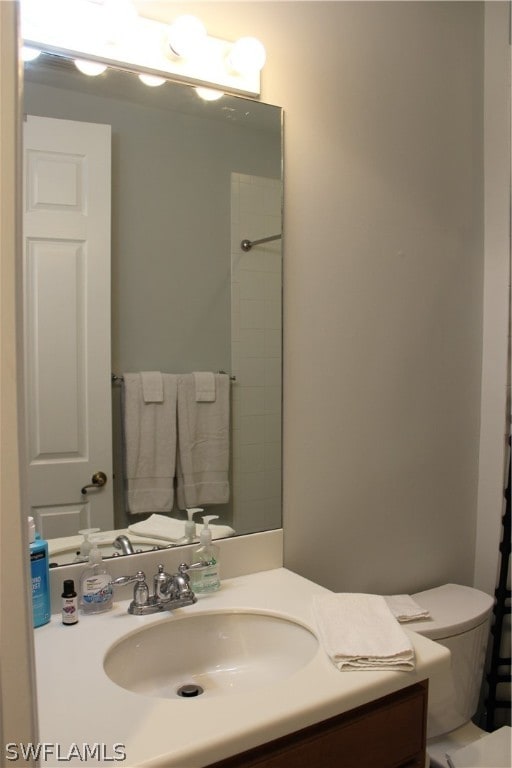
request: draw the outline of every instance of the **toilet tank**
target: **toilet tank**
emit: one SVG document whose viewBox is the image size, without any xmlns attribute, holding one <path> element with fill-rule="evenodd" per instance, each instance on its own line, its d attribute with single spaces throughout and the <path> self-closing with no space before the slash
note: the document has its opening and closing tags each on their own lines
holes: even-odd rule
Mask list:
<svg viewBox="0 0 512 768">
<path fill-rule="evenodd" d="M 450 731 L 468 722 L 476 713 L 485 662 L 486 649 L 489 632 L 489 621 L 494 601 L 492 597 L 474 588 L 453 584 L 447 584 L 442 586 L 414 594 L 413 598 L 421 607 L 429 611 L 431 619 L 410 622 L 406 626 L 414 631 L 442 644 L 450 650 L 452 677 L 443 688 L 443 694 L 429 704 L 429 738 Z"/>
</svg>

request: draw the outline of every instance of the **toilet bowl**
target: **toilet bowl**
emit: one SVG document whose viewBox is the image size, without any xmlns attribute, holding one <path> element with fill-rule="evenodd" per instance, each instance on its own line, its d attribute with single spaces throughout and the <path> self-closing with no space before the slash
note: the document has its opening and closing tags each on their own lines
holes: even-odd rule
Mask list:
<svg viewBox="0 0 512 768">
<path fill-rule="evenodd" d="M 427 723 L 427 748 L 431 768 L 450 768 L 447 755 L 487 735 L 470 721 L 477 710 L 489 631 L 490 616 L 494 602 L 492 597 L 474 588 L 453 584 L 447 584 L 412 595 L 413 599 L 424 609 L 429 611 L 431 618 L 408 623 L 406 627 L 447 647 L 451 653 L 451 675 L 446 678 L 432 680 L 429 689 L 429 701 Z M 488 768 L 487 762 L 481 762 L 482 768 Z"/>
</svg>

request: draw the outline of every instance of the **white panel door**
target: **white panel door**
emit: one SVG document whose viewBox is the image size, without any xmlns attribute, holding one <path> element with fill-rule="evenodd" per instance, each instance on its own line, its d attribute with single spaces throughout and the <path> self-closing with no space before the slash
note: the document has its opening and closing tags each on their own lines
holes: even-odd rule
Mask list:
<svg viewBox="0 0 512 768">
<path fill-rule="evenodd" d="M 110 337 L 110 256 L 111 126 L 28 116 L 24 124 L 24 238 L 25 364 L 29 499 L 37 527 L 44 539 L 75 534 L 80 529 L 92 526 L 107 530 L 113 528 Z M 103 487 L 80 492 L 97 472 L 104 472 L 108 480 Z"/>
</svg>

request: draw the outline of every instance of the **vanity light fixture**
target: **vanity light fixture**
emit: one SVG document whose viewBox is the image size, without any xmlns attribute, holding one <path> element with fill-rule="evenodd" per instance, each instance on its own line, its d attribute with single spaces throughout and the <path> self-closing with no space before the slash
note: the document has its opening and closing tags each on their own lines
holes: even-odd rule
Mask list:
<svg viewBox="0 0 512 768">
<path fill-rule="evenodd" d="M 265 50 L 262 43 L 251 37 L 232 42 L 209 36 L 200 20 L 187 14 L 180 16 L 170 25 L 137 15 L 132 0 L 40 0 L 20 0 L 21 29 L 24 45 L 79 59 L 89 59 L 96 64 L 111 65 L 201 87 L 211 87 L 220 91 L 255 97 L 260 95 L 260 73 L 265 61 Z"/>
<path fill-rule="evenodd" d="M 240 74 L 250 73 L 254 71 L 260 72 L 262 70 L 266 60 L 266 51 L 261 41 L 254 37 L 243 37 L 235 42 L 228 56 L 228 63 L 232 70 Z"/>
<path fill-rule="evenodd" d="M 225 93 L 219 90 L 203 87 L 197 86 L 195 90 L 199 97 L 205 101 L 215 101 L 223 97 Z"/>
<path fill-rule="evenodd" d="M 168 38 L 169 47 L 173 55 L 177 57 L 189 58 L 200 51 L 202 46 L 206 43 L 207 37 L 207 31 L 202 21 L 193 15 L 183 15 L 178 17 L 169 27 Z"/>
<path fill-rule="evenodd" d="M 160 86 L 166 82 L 166 78 L 159 76 L 141 73 L 138 76 L 141 82 L 150 87 L 156 87 Z"/>
<path fill-rule="evenodd" d="M 86 75 L 91 76 L 97 76 L 103 73 L 107 69 L 107 65 L 100 62 L 82 59 L 75 59 L 74 61 L 75 65 L 79 71 Z"/>
</svg>

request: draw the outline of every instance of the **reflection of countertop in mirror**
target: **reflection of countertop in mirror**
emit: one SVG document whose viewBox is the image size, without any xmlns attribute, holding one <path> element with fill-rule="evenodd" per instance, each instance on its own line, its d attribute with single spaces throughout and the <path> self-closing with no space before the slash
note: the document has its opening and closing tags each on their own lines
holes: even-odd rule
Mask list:
<svg viewBox="0 0 512 768">
<path fill-rule="evenodd" d="M 179 541 L 169 538 L 137 534 L 129 528 L 95 532 L 91 538 L 99 547 L 103 557 L 116 557 L 121 555 L 120 549 L 114 546 L 114 540 L 119 536 L 123 535 L 128 537 L 136 552 L 145 552 L 157 548 L 179 546 Z M 83 560 L 77 559 L 79 551 L 84 540 L 84 535 L 72 535 L 48 540 L 49 561 L 53 565 L 63 565 L 77 563 L 83 564 Z M 215 542 L 236 532 L 228 526 L 215 526 L 210 526 Z M 183 536 L 185 529 L 185 520 L 177 521 L 183 529 Z M 196 537 L 196 544 L 199 544 L 199 537 Z M 200 531 L 200 525 L 195 528 Z"/>
<path fill-rule="evenodd" d="M 200 597 L 196 605 L 152 616 L 138 617 L 127 614 L 127 602 L 117 603 L 110 613 L 94 616 L 81 616 L 78 625 L 64 628 L 58 615 L 53 615 L 51 623 L 35 631 L 40 742 L 60 745 L 61 754 L 68 754 L 70 745 L 103 744 L 111 762 L 115 743 L 124 745 L 127 755 L 122 765 L 187 768 L 204 766 L 359 706 L 423 680 L 449 673 L 449 651 L 436 643 L 408 631 L 417 654 L 415 672 L 339 672 L 331 663 L 320 645 L 312 660 L 281 683 L 263 685 L 248 692 L 209 698 L 205 696 L 192 699 L 161 699 L 130 692 L 119 687 L 108 678 L 103 668 L 103 660 L 109 648 L 125 635 L 154 623 L 214 611 L 257 611 L 272 612 L 315 630 L 311 608 L 313 595 L 328 591 L 283 568 L 227 579 L 218 593 Z M 41 765 L 55 765 L 55 756 L 51 757 Z M 180 648 L 169 647 L 169 653 L 180 655 Z M 101 761 L 88 760 L 88 765 L 99 765 Z M 68 764 L 79 764 L 73 758 Z"/>
<path fill-rule="evenodd" d="M 144 549 L 150 548 L 153 546 L 166 544 L 162 540 L 134 535 L 128 528 L 108 531 L 102 531 L 94 534 L 94 540 L 100 547 L 104 557 L 113 556 L 117 551 L 113 545 L 114 539 L 120 535 L 124 535 L 129 536 L 130 540 L 134 546 L 139 546 Z M 71 536 L 61 537 L 48 540 L 48 545 L 50 562 L 57 562 L 59 565 L 64 564 L 69 564 L 74 562 L 74 556 L 79 550 L 84 539 L 83 535 L 75 535 Z M 58 557 L 66 555 L 61 560 Z"/>
</svg>

